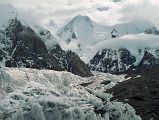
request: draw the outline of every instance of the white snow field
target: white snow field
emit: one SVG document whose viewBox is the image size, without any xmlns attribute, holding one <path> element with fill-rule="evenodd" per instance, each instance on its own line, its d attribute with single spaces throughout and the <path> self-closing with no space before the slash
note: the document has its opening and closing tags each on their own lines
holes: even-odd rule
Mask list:
<svg viewBox="0 0 159 120">
<path fill-rule="evenodd" d="M 100 81 L 101 82 L 109 80 L 111 81 L 110 85 L 124 80 L 124 76 L 117 76 L 109 74 L 99 74 L 92 77 L 86 78 L 82 78 L 71 73 L 67 72 L 61 72 L 50 70 L 39 70 L 27 68 L 1 68 L 0 71 L 0 119 L 3 120 L 113 120 L 141 120 L 141 118 L 135 114 L 135 111 L 130 105 L 119 102 L 110 102 L 110 97 L 113 96 L 102 92 L 108 88 L 100 85 Z M 91 82 L 92 80 L 93 84 L 85 87 L 80 84 L 84 83 Z M 96 89 L 97 86 L 101 87 L 101 89 Z M 101 114 L 96 111 L 103 111 Z M 99 78 L 99 82 L 97 82 Z"/>
</svg>

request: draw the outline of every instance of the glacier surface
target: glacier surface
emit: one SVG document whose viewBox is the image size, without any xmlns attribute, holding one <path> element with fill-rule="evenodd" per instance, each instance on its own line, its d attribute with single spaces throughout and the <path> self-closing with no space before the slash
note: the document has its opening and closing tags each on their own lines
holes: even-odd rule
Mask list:
<svg viewBox="0 0 159 120">
<path fill-rule="evenodd" d="M 115 84 L 120 81 L 124 81 L 124 75 L 118 76 L 113 75 L 109 74 L 98 74 L 93 77 L 83 78 L 80 77 L 68 72 L 61 72 L 50 70 L 39 70 L 27 68 L 1 68 L 0 71 L 0 118 L 3 120 L 112 120 L 110 119 L 117 120 L 141 120 L 141 118 L 135 114 L 135 110 L 129 105 L 124 103 L 114 101 L 110 102 L 111 94 L 102 93 L 108 88 L 99 84 L 104 81 L 111 80 L 110 85 L 114 83 Z M 82 86 L 81 83 L 93 82 L 88 86 Z M 94 88 L 98 86 L 98 90 Z"/>
</svg>

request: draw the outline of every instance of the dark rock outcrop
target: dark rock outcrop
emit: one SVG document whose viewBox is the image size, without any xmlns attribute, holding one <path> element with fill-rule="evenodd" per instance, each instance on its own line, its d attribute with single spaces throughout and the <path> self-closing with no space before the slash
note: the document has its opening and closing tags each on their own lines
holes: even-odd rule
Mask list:
<svg viewBox="0 0 159 120">
<path fill-rule="evenodd" d="M 79 75 L 83 77 L 87 76 L 91 76 L 93 75 L 90 71 L 89 69 L 83 61 L 81 61 L 81 60 L 77 54 L 73 52 L 69 51 L 63 51 L 60 47 L 59 45 L 56 49 L 54 49 L 48 53 L 47 58 L 47 59 L 49 66 L 56 66 L 54 69 L 57 70 L 60 68 L 62 70 L 66 70 L 73 73 L 77 75 Z M 61 65 L 61 67 L 59 67 L 56 65 Z M 53 64 L 55 65 L 52 65 Z"/>
<path fill-rule="evenodd" d="M 117 100 L 125 103 L 129 103 L 136 111 L 138 115 L 140 115 L 143 120 L 148 120 L 152 119 L 154 120 L 158 120 L 159 116 L 159 76 L 158 72 L 159 70 L 159 66 L 154 66 L 156 67 L 151 68 L 151 70 L 146 70 L 136 71 L 129 73 L 128 74 L 126 77 L 131 79 L 118 84 L 114 87 L 106 91 L 108 93 L 113 93 L 113 98 L 110 100 L 114 100 L 119 99 Z"/>
<path fill-rule="evenodd" d="M 159 30 L 155 27 L 151 26 L 153 27 L 148 28 L 143 32 L 146 34 L 150 34 L 159 35 Z"/>
</svg>

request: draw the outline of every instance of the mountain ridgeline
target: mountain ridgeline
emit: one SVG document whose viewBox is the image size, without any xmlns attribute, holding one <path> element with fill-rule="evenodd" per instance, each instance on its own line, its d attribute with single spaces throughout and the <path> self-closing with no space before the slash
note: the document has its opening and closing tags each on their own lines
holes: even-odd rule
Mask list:
<svg viewBox="0 0 159 120">
<path fill-rule="evenodd" d="M 151 22 L 147 20 L 137 20 L 131 21 L 127 23 L 122 23 L 114 25 L 108 26 L 101 25 L 93 21 L 87 16 L 76 16 L 65 26 L 59 30 L 57 34 L 58 38 L 67 44 L 75 43 L 80 46 L 80 52 L 76 49 L 72 49 L 72 51 L 76 52 L 88 65 L 91 71 L 107 72 L 112 73 L 124 73 L 128 71 L 133 71 L 137 70 L 150 69 L 159 64 L 159 46 L 158 42 L 159 38 L 159 31 L 158 27 Z"/>
<path fill-rule="evenodd" d="M 94 71 L 114 73 L 124 73 L 128 71 L 141 70 L 146 69 L 150 69 L 159 64 L 159 31 L 158 27 L 151 22 L 146 20 L 137 20 L 126 23 L 122 23 L 114 25 L 108 26 L 101 25 L 97 23 L 92 20 L 87 16 L 79 15 L 75 17 L 66 25 L 57 32 L 57 39 L 47 30 L 40 26 L 26 20 L 24 21 L 17 12 L 12 12 L 17 10 L 15 10 L 5 6 L 3 12 L 4 10 L 6 14 L 1 15 L 0 22 L 0 66 L 13 67 L 20 67 L 42 69 L 46 69 L 62 71 L 68 71 L 80 76 L 85 77 L 92 76 L 92 73 L 89 71 Z"/>
<path fill-rule="evenodd" d="M 84 77 L 92 75 L 85 63 L 74 53 L 70 51 L 66 51 L 62 50 L 58 43 L 52 45 L 54 46 L 50 49 L 48 49 L 44 41 L 44 39 L 52 39 L 53 42 L 54 40 L 51 34 L 48 30 L 43 29 L 39 29 L 38 32 L 34 30 L 35 28 L 32 29 L 30 26 L 27 26 L 23 25 L 21 21 L 16 17 L 15 18 L 9 19 L 8 24 L 3 27 L 3 28 L 5 28 L 0 30 L 0 41 L 1 45 L 0 50 L 0 60 L 2 65 L 2 63 L 7 67 L 24 67 L 29 68 L 44 69 L 48 69 L 62 71 L 68 71 L 73 73 Z"/>
</svg>

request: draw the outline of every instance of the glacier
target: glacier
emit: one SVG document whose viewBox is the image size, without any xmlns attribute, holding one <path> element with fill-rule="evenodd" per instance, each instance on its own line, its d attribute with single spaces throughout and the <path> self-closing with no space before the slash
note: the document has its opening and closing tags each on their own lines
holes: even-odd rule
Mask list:
<svg viewBox="0 0 159 120">
<path fill-rule="evenodd" d="M 117 120 L 141 120 L 140 116 L 136 115 L 135 111 L 130 105 L 120 102 L 114 101 L 110 101 L 111 95 L 102 92 L 108 88 L 99 84 L 104 81 L 111 80 L 110 85 L 114 84 L 114 85 L 121 81 L 125 80 L 123 75 L 115 76 L 117 75 L 95 73 L 96 75 L 92 77 L 83 78 L 73 74 L 65 71 L 61 72 L 50 70 L 39 70 L 28 68 L 9 68 L 5 67 L 0 69 L 0 118 L 3 120 L 112 120 L 110 119 Z M 93 83 L 85 87 L 80 84 L 88 82 L 92 82 Z M 93 88 L 98 85 L 98 89 Z"/>
</svg>

